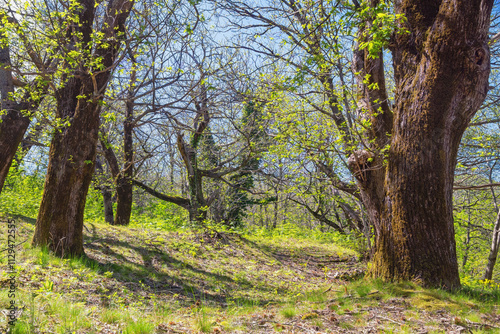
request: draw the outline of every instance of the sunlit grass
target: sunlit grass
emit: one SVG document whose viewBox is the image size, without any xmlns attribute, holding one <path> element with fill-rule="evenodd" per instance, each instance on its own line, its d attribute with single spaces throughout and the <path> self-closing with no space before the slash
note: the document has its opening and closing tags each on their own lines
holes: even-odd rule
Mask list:
<svg viewBox="0 0 500 334">
<path fill-rule="evenodd" d="M 280 310 L 280 313 L 283 317 L 288 319 L 291 318 L 295 317 L 297 314 L 298 313 L 296 307 L 295 307 L 291 305 L 286 307 L 285 307 Z"/>
<path fill-rule="evenodd" d="M 257 324 L 270 332 L 292 330 L 301 331 L 292 325 L 298 321 L 301 327 L 313 331 L 354 331 L 379 325 L 388 330 L 410 333 L 435 321 L 429 314 L 447 312 L 449 319 L 457 318 L 474 323 L 486 323 L 489 315 L 498 312 L 498 293 L 493 286 L 482 284 L 466 287 L 452 293 L 434 289 L 425 289 L 413 282 L 386 283 L 379 280 L 357 279 L 346 281 L 332 279 L 332 272 L 360 265 L 354 261 L 357 253 L 339 246 L 317 241 L 312 238 L 301 239 L 295 236 L 288 239 L 284 236 L 247 237 L 236 234 L 226 234 L 226 240 L 211 239 L 201 232 L 185 230 L 168 232 L 142 227 L 123 227 L 115 228 L 99 222 L 87 223 L 86 240 L 92 246 L 86 248 L 86 256 L 62 259 L 53 255 L 45 248 L 31 248 L 28 242 L 17 248 L 18 279 L 24 281 L 16 296 L 24 310 L 14 330 L 20 333 L 99 333 L 102 328 L 129 333 L 156 333 L 160 328 L 183 333 L 252 332 Z M 29 239 L 35 227 L 19 219 L 19 232 L 22 239 Z M 415 322 L 407 323 L 391 313 L 393 304 L 404 309 L 404 316 Z M 0 289 L 0 308 L 9 304 L 9 297 Z M 486 327 L 475 326 L 474 332 L 493 332 Z M 385 311 L 384 319 L 375 316 Z M 433 327 L 442 329 L 439 320 Z"/>
</svg>

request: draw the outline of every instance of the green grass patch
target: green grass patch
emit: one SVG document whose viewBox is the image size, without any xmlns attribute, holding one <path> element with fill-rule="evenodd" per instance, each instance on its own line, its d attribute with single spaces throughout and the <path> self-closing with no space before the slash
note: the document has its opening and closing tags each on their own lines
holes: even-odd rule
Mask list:
<svg viewBox="0 0 500 334">
<path fill-rule="evenodd" d="M 62 259 L 53 255 L 45 248 L 31 248 L 28 241 L 16 248 L 17 282 L 16 303 L 24 309 L 13 330 L 18 333 L 99 333 L 104 331 L 130 333 L 182 332 L 187 333 L 306 331 L 362 331 L 369 329 L 415 332 L 421 329 L 444 331 L 451 325 L 440 322 L 444 311 L 448 319 L 459 318 L 478 325 L 470 328 L 474 331 L 490 331 L 487 326 L 497 322 L 499 295 L 494 285 L 467 286 L 453 293 L 432 289 L 425 289 L 412 282 L 394 283 L 363 279 L 339 279 L 335 273 L 362 269 L 364 264 L 356 261 L 357 253 L 338 244 L 308 236 L 280 234 L 248 236 L 225 231 L 222 239 L 208 233 L 181 228 L 174 230 L 162 230 L 156 227 L 134 224 L 128 227 L 113 227 L 96 221 L 85 223 L 86 256 Z M 30 240 L 35 227 L 30 219 L 17 216 L 18 240 Z M 0 289 L 0 308 L 7 309 L 10 299 L 5 289 Z M 0 270 L 0 283 L 5 284 L 8 277 L 6 272 Z M 6 235 L 6 224 L 0 224 L 0 235 Z M 0 249 L 7 247 L 5 238 L 0 240 Z M 0 319 L 0 333 L 7 324 Z"/>
</svg>

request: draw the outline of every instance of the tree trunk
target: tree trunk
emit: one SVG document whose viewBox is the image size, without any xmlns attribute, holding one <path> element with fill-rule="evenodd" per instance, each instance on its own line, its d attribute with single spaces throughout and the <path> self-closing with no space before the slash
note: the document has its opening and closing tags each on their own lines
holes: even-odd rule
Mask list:
<svg viewBox="0 0 500 334">
<path fill-rule="evenodd" d="M 11 71 L 7 68 L 11 65 L 10 58 L 10 51 L 8 46 L 0 47 L 0 81 L 1 101 L 0 138 L 0 194 L 2 189 L 18 147 L 30 123 L 29 117 L 24 115 L 20 112 L 22 106 L 12 100 L 10 96 L 14 91 L 14 86 Z M 3 37 L 0 33 L 0 38 Z"/>
<path fill-rule="evenodd" d="M 97 188 L 100 190 L 103 197 L 103 206 L 104 212 L 105 222 L 109 224 L 114 224 L 114 215 L 113 208 L 112 193 L 107 185 L 105 180 L 101 180 L 101 182 L 97 181 L 99 184 Z M 103 177 L 100 179 L 104 179 L 104 169 L 99 155 L 96 158 L 96 171 Z"/>
<path fill-rule="evenodd" d="M 189 144 L 184 141 L 183 136 L 180 132 L 177 135 L 177 146 L 182 158 L 187 171 L 188 187 L 190 197 L 189 218 L 191 222 L 202 222 L 207 218 L 208 203 L 205 199 L 203 192 L 203 185 L 202 180 L 203 176 L 198 166 L 197 150 L 201 141 L 204 130 L 207 128 L 210 118 L 208 107 L 207 89 L 204 84 L 200 84 L 200 94 L 194 102 L 196 108 L 197 114 L 194 120 L 194 131 Z"/>
<path fill-rule="evenodd" d="M 121 171 L 118 160 L 111 146 L 105 140 L 101 140 L 102 149 L 111 171 L 116 188 L 116 195 L 117 205 L 116 214 L 114 220 L 111 224 L 116 225 L 128 225 L 130 221 L 131 210 L 133 201 L 133 186 L 132 181 L 133 165 L 133 152 L 131 136 L 132 136 L 132 129 L 125 129 L 124 132 L 124 149 L 125 157 L 124 170 Z M 128 127 L 124 123 L 124 128 Z"/>
<path fill-rule="evenodd" d="M 34 245 L 50 245 L 51 250 L 60 255 L 83 255 L 83 219 L 86 197 L 93 174 L 99 125 L 99 115 L 97 111 L 97 104 L 88 104 L 84 107 L 75 107 L 78 103 L 76 98 L 78 94 L 72 93 L 72 87 L 80 91 L 77 79 L 70 79 L 74 84 L 68 83 L 62 93 L 58 95 L 58 113 L 63 115 L 72 109 L 76 111 L 69 127 L 54 132 L 49 154 L 49 162 L 41 205 L 39 210 L 33 242 Z M 74 105 L 69 109 L 65 109 L 69 104 L 67 100 L 68 95 L 73 98 Z"/>
<path fill-rule="evenodd" d="M 498 203 L 496 194 L 492 185 L 490 188 L 492 195 L 494 203 L 495 209 L 497 212 L 497 216 L 495 224 L 493 229 L 491 246 L 490 251 L 488 258 L 488 262 L 486 270 L 484 275 L 484 279 L 492 280 L 493 275 L 493 271 L 497 258 L 500 247 L 500 209 Z M 489 180 L 490 184 L 493 184 L 493 171 L 497 163 L 496 161 L 490 169 L 489 174 Z"/>
<path fill-rule="evenodd" d="M 275 189 L 276 200 L 274 203 L 273 221 L 272 228 L 275 229 L 277 228 L 278 220 L 278 202 L 279 196 L 278 191 L 279 190 Z"/>
<path fill-rule="evenodd" d="M 188 152 L 188 156 L 192 167 L 192 170 L 188 172 L 188 182 L 190 194 L 190 198 L 191 204 L 189 211 L 189 218 L 191 222 L 202 222 L 206 219 L 207 213 L 206 202 L 204 198 L 202 184 L 202 177 L 197 165 L 197 160 L 196 153 L 194 149 L 190 148 Z"/>
<path fill-rule="evenodd" d="M 102 61 L 98 66 L 107 69 L 94 75 L 94 68 L 81 68 L 81 63 L 67 68 L 68 72 L 74 74 L 61 78 L 65 85 L 56 91 L 57 115 L 60 119 L 68 120 L 70 125 L 55 131 L 51 142 L 48 167 L 43 195 L 37 220 L 33 242 L 35 246 L 48 245 L 57 255 L 83 255 L 83 217 L 86 198 L 95 164 L 96 148 L 98 139 L 100 104 L 111 74 L 110 70 L 117 57 L 126 20 L 134 4 L 134 0 L 115 0 L 108 3 L 102 25 L 101 32 L 106 43 L 98 44 L 91 57 Z M 96 7 L 94 0 L 80 0 L 75 12 L 70 14 L 77 16 L 79 24 L 73 25 L 66 37 L 69 49 L 90 45 L 93 32 L 94 18 Z"/>
<path fill-rule="evenodd" d="M 117 187 L 116 191 L 117 197 L 117 205 L 115 218 L 114 225 L 129 225 L 130 221 L 133 199 L 133 187 L 131 177 L 128 176 L 117 179 Z"/>
<path fill-rule="evenodd" d="M 264 224 L 264 220 L 263 205 L 261 205 L 263 204 L 259 205 L 259 211 L 260 211 L 258 216 L 259 218 L 259 222 L 261 227 L 262 227 L 266 226 Z"/>
<path fill-rule="evenodd" d="M 2 189 L 18 147 L 30 123 L 29 117 L 24 116 L 16 110 L 9 110 L 6 114 L 1 117 L 0 128 L 0 194 Z M 2 106 L 2 110 L 8 109 Z"/>
<path fill-rule="evenodd" d="M 349 159 L 349 164 L 358 181 L 369 216 L 375 227 L 375 252 L 369 275 L 387 280 L 417 280 L 425 285 L 453 289 L 460 285 L 455 245 L 452 206 L 452 190 L 457 153 L 462 134 L 487 94 L 489 67 L 488 31 L 492 0 L 450 1 L 402 0 L 394 3 L 396 13 L 405 15 L 406 21 L 402 24 L 411 32 L 398 34 L 391 45 L 396 89 L 393 117 L 384 118 L 386 107 L 378 105 L 382 100 L 378 97 L 384 84 L 379 74 L 383 64 L 381 60 L 371 60 L 368 51 L 364 50 L 364 70 L 373 84 L 366 94 L 371 108 L 372 135 L 377 149 L 383 149 L 385 140 L 391 141 L 386 165 L 377 155 L 364 151 L 355 152 Z"/>
<path fill-rule="evenodd" d="M 492 240 L 490 251 L 488 258 L 488 262 L 484 276 L 484 279 L 492 280 L 493 275 L 493 271 L 497 258 L 500 247 L 500 211 L 499 209 L 497 216 L 493 231 Z"/>
<path fill-rule="evenodd" d="M 417 137 L 409 136 L 413 139 L 394 138 L 391 153 L 399 156 L 389 160 L 386 184 L 386 211 L 383 216 L 379 233 L 376 237 L 376 249 L 371 270 L 373 276 L 393 280 L 420 280 L 427 285 L 454 288 L 460 286 L 455 246 L 452 207 L 452 190 L 456 148 L 452 148 L 452 153 L 449 147 L 429 142 L 426 138 L 429 134 L 423 131 Z M 429 152 L 429 155 L 419 156 L 420 152 Z M 443 143 L 447 140 L 443 138 L 439 140 Z"/>
<path fill-rule="evenodd" d="M 133 112 L 134 104 L 131 97 L 129 95 L 129 100 L 127 101 L 124 125 L 124 169 L 116 175 L 116 182 L 117 206 L 114 224 L 117 225 L 129 225 L 133 201 L 133 186 L 132 182 L 133 174 Z"/>
<path fill-rule="evenodd" d="M 136 63 L 135 59 L 132 59 L 134 65 L 132 71 L 128 91 L 128 96 L 126 104 L 125 118 L 123 126 L 124 126 L 124 170 L 116 176 L 117 192 L 117 207 L 114 225 L 129 225 L 133 201 L 133 186 L 132 182 L 134 167 L 133 137 L 134 123 L 133 115 L 135 105 L 134 101 L 136 77 Z"/>
<path fill-rule="evenodd" d="M 467 212 L 466 233 L 466 237 L 463 243 L 464 249 L 465 247 L 462 263 L 462 269 L 463 271 L 467 263 L 471 246 L 471 230 L 472 228 L 471 223 L 470 196 L 470 191 L 467 191 Z"/>
<path fill-rule="evenodd" d="M 101 191 L 103 198 L 103 206 L 104 210 L 105 222 L 109 224 L 113 224 L 114 222 L 113 202 L 111 190 L 110 192 L 108 187 L 102 187 Z"/>
</svg>

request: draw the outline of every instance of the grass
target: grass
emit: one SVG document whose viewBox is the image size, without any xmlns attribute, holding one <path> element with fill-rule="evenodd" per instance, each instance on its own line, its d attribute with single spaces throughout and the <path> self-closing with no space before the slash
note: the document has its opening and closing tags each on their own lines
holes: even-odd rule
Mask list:
<svg viewBox="0 0 500 334">
<path fill-rule="evenodd" d="M 282 308 L 280 311 L 280 313 L 284 318 L 289 319 L 295 317 L 297 314 L 297 310 L 293 305 Z"/>
<path fill-rule="evenodd" d="M 215 326 L 215 322 L 214 322 L 206 308 L 202 307 L 194 310 L 195 324 L 195 329 L 204 333 L 208 333 L 212 331 Z"/>
<path fill-rule="evenodd" d="M 100 321 L 101 321 L 107 324 L 117 324 L 121 322 L 122 320 L 122 311 L 118 309 L 109 308 L 105 308 L 101 314 L 100 317 Z"/>
<path fill-rule="evenodd" d="M 131 319 L 127 324 L 124 330 L 124 334 L 147 334 L 154 333 L 155 331 L 155 327 L 153 323 L 149 322 L 146 320 L 141 319 L 137 320 Z"/>
<path fill-rule="evenodd" d="M 12 333 L 263 333 L 368 331 L 403 333 L 422 332 L 446 332 L 465 328 L 474 332 L 494 333 L 498 331 L 500 298 L 497 290 L 467 287 L 454 293 L 424 288 L 412 282 L 394 284 L 358 278 L 367 265 L 357 261 L 357 254 L 353 251 L 320 239 L 262 235 L 243 236 L 226 232 L 216 240 L 209 235 L 180 229 L 165 231 L 147 226 L 113 227 L 104 224 L 87 222 L 85 240 L 86 256 L 67 259 L 56 258 L 47 249 L 31 248 L 28 241 L 16 247 L 17 281 L 16 303 L 24 309 Z M 19 216 L 16 240 L 29 240 L 33 232 L 33 221 Z M 6 309 L 11 299 L 5 289 L 0 289 L 0 308 Z M 8 274 L 4 270 L 0 274 L 0 284 L 6 285 Z M 5 223 L 0 225 L 0 235 L 6 235 Z M 4 319 L 0 319 L 0 333 L 7 325 Z M 0 249 L 6 248 L 6 238 L 1 238 Z M 7 263 L 2 257 L 0 263 L 3 267 Z"/>
</svg>

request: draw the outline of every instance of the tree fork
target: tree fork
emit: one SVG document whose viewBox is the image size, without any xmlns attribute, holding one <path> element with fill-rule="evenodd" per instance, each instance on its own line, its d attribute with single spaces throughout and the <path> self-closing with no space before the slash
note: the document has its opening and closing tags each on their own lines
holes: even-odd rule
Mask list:
<svg viewBox="0 0 500 334">
<path fill-rule="evenodd" d="M 419 280 L 423 285 L 453 289 L 460 286 L 455 246 L 452 201 L 453 183 L 457 152 L 462 135 L 473 116 L 479 108 L 487 93 L 489 70 L 489 53 L 487 41 L 489 22 L 493 0 L 460 1 L 454 0 L 437 2 L 407 0 L 396 3 L 394 11 L 407 17 L 407 25 L 411 33 L 397 35 L 391 48 L 395 67 L 396 94 L 389 153 L 387 159 L 387 170 L 381 192 L 384 206 L 377 213 L 380 219 L 380 228 L 376 236 L 376 249 L 369 275 L 387 280 Z"/>
<path fill-rule="evenodd" d="M 98 45 L 88 57 L 102 60 L 101 67 L 108 69 L 92 75 L 94 68 L 86 68 L 82 71 L 81 64 L 67 67 L 69 75 L 63 77 L 64 85 L 56 91 L 57 109 L 57 117 L 71 121 L 69 125 L 54 132 L 49 154 L 49 164 L 45 181 L 44 191 L 37 220 L 33 242 L 35 246 L 49 245 L 51 250 L 62 256 L 83 254 L 83 216 L 86 198 L 94 170 L 99 127 L 100 103 L 111 75 L 110 71 L 118 56 L 125 29 L 125 23 L 134 4 L 134 0 L 115 0 L 109 1 L 105 12 L 101 31 L 106 42 Z M 69 31 L 64 37 L 69 46 L 74 47 L 76 43 L 87 47 L 92 42 L 92 38 L 96 7 L 94 0 L 79 0 L 79 5 L 73 14 L 77 16 L 79 24 L 73 26 L 74 31 Z"/>
</svg>

